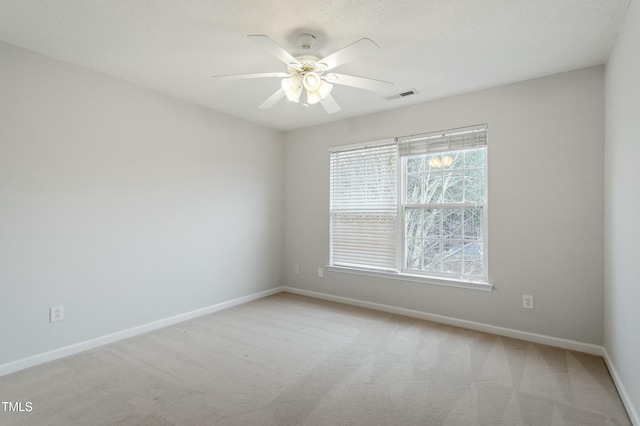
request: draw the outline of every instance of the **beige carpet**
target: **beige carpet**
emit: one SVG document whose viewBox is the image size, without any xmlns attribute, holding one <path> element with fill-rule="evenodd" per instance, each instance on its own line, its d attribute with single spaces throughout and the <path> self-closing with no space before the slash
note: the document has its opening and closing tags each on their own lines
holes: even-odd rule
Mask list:
<svg viewBox="0 0 640 426">
<path fill-rule="evenodd" d="M 598 357 L 394 315 L 283 293 L 13 374 L 0 377 L 0 400 L 32 402 L 33 411 L 20 413 L 0 411 L 1 425 L 414 425 L 626 425 L 630 423 L 603 360 Z"/>
</svg>

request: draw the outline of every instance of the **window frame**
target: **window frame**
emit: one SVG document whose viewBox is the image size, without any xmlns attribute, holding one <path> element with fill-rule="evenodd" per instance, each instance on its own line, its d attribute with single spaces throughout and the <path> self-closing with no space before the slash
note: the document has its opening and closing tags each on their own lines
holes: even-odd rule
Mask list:
<svg viewBox="0 0 640 426">
<path fill-rule="evenodd" d="M 398 147 L 396 161 L 397 202 L 396 231 L 396 270 L 384 270 L 357 266 L 339 265 L 332 264 L 333 236 L 330 223 L 329 248 L 329 264 L 325 268 L 330 272 L 334 272 L 361 275 L 393 280 L 415 282 L 484 291 L 492 291 L 494 287 L 488 280 L 488 215 L 489 209 L 488 186 L 489 150 L 486 141 L 488 129 L 487 123 L 480 125 L 410 136 L 393 138 Z M 454 134 L 456 130 L 483 129 L 484 143 L 480 144 L 485 148 L 483 181 L 484 199 L 483 203 L 454 203 L 446 204 L 458 208 L 482 206 L 483 210 L 482 239 L 482 257 L 483 277 L 475 277 L 426 271 L 420 271 L 405 268 L 406 261 L 405 232 L 406 221 L 405 212 L 407 207 L 413 207 L 405 202 L 405 192 L 406 158 L 410 157 L 410 154 L 401 154 L 400 149 L 401 139 L 425 136 L 441 134 Z M 333 152 L 348 149 L 366 148 L 372 145 L 383 142 L 379 140 L 372 142 L 330 147 L 328 151 Z M 446 151 L 456 151 L 466 149 L 465 147 L 457 147 Z M 331 184 L 332 174 L 329 178 Z"/>
<path fill-rule="evenodd" d="M 412 156 L 400 156 L 398 163 L 398 254 L 397 265 L 399 273 L 403 274 L 416 275 L 435 278 L 452 279 L 465 282 L 488 282 L 488 276 L 488 204 L 487 175 L 488 170 L 487 159 L 488 148 L 485 144 L 484 148 L 483 186 L 483 202 L 435 203 L 408 203 L 406 195 L 407 159 L 425 154 L 419 154 Z M 482 248 L 483 252 L 482 261 L 482 276 L 468 277 L 434 271 L 423 271 L 407 268 L 406 249 L 406 208 L 427 208 L 429 207 L 440 209 L 460 209 L 482 207 L 483 212 L 482 223 Z M 451 151 L 461 151 L 474 148 L 463 148 Z M 464 236 L 461 241 L 464 245 Z"/>
</svg>

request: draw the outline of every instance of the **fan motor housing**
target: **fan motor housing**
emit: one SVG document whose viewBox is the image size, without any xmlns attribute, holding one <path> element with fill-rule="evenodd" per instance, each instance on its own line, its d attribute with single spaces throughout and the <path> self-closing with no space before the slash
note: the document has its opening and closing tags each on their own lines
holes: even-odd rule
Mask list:
<svg viewBox="0 0 640 426">
<path fill-rule="evenodd" d="M 299 61 L 299 64 L 289 64 L 288 70 L 290 74 L 302 74 L 311 72 L 315 72 L 321 75 L 326 70 L 327 66 L 320 62 L 320 58 L 314 55 L 307 54 L 294 57 Z"/>
</svg>

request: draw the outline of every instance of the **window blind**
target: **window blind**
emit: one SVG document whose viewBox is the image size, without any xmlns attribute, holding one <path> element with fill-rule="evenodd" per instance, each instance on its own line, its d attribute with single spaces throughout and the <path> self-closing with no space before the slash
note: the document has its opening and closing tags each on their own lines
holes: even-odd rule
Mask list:
<svg viewBox="0 0 640 426">
<path fill-rule="evenodd" d="M 330 199 L 331 265 L 388 270 L 396 270 L 397 240 L 397 143 L 388 143 L 350 148 L 335 148 L 330 151 Z"/>
<path fill-rule="evenodd" d="M 399 153 L 400 156 L 408 156 L 450 151 L 485 146 L 487 145 L 487 124 L 471 126 L 444 131 L 407 136 L 397 138 Z"/>
</svg>

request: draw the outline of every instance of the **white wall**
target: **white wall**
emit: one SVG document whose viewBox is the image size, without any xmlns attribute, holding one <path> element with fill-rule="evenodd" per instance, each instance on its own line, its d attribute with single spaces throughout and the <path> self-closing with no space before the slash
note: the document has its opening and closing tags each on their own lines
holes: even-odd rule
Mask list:
<svg viewBox="0 0 640 426">
<path fill-rule="evenodd" d="M 287 133 L 285 137 L 285 285 L 296 288 L 436 314 L 596 345 L 603 344 L 603 210 L 604 68 L 599 66 L 371 115 Z M 489 279 L 496 286 L 494 292 L 484 292 L 339 273 L 326 271 L 324 278 L 317 278 L 317 268 L 327 264 L 329 252 L 329 176 L 328 147 L 370 140 L 452 128 L 488 122 L 489 133 Z M 535 296 L 535 310 L 522 310 L 522 293 Z M 300 274 L 293 274 L 293 264 L 300 264 Z"/>
<path fill-rule="evenodd" d="M 94 72 L 0 43 L 0 365 L 37 354 L 282 285 L 283 148 L 282 133 L 208 110 Z M 48 324 L 48 307 L 64 304 L 65 321 Z"/>
<path fill-rule="evenodd" d="M 640 190 L 638 186 L 640 179 L 640 134 L 637 127 L 640 122 L 640 5 L 637 0 L 631 2 L 623 28 L 619 34 L 606 67 L 606 83 L 605 208 L 605 348 L 608 354 L 610 365 L 622 384 L 621 394 L 636 424 L 640 425 L 640 317 L 640 225 Z"/>
</svg>

